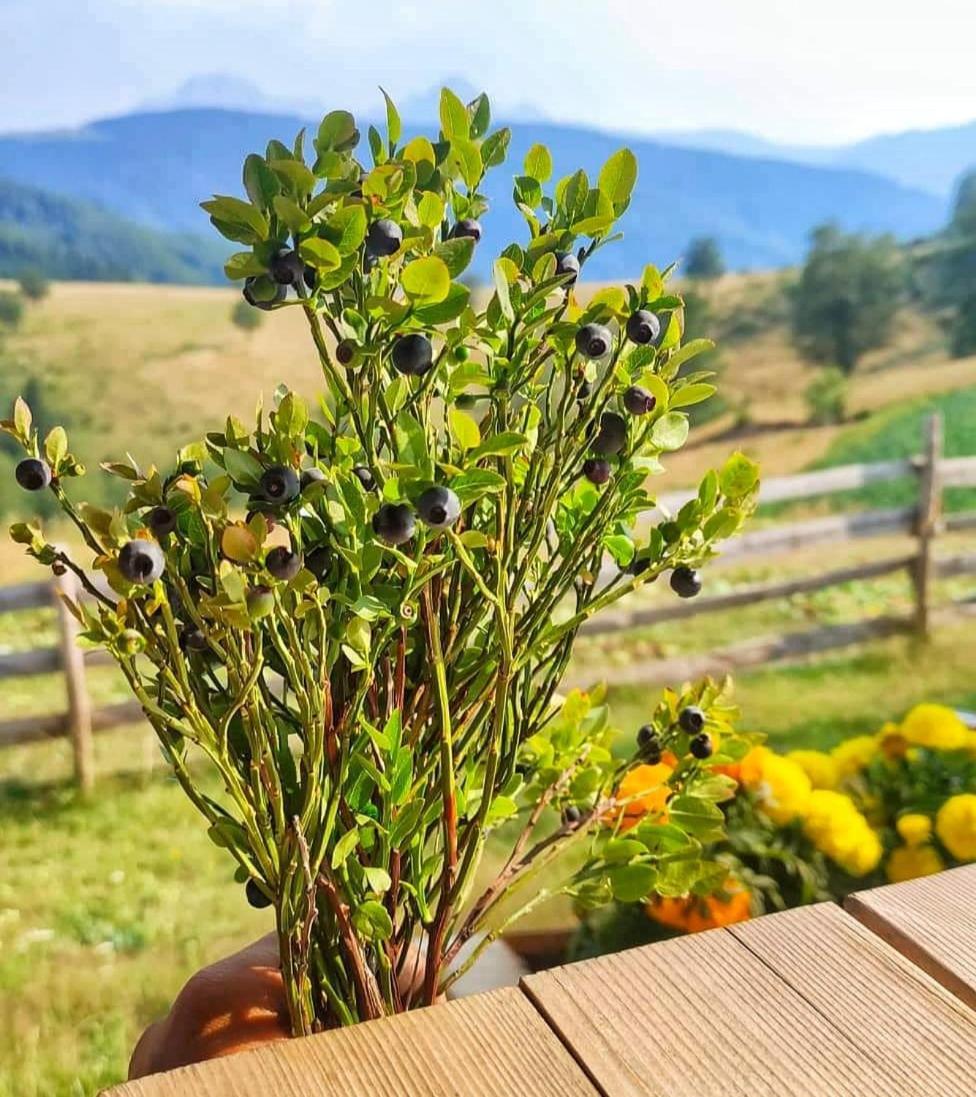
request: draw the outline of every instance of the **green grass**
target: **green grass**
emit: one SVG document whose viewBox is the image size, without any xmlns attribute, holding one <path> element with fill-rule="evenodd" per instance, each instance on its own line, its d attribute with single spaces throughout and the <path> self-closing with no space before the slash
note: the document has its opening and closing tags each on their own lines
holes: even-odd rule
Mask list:
<svg viewBox="0 0 976 1097">
<path fill-rule="evenodd" d="M 843 431 L 828 447 L 824 455 L 811 465 L 814 470 L 849 464 L 874 462 L 910 457 L 922 452 L 925 421 L 934 412 L 942 413 L 944 423 L 945 456 L 976 456 L 976 386 L 894 405 Z M 911 476 L 899 480 L 874 483 L 853 491 L 834 494 L 824 499 L 832 509 L 900 507 L 912 504 L 917 498 L 917 484 Z M 976 507 L 976 489 L 946 489 L 945 505 L 948 510 L 964 510 Z M 796 507 L 788 504 L 762 507 L 762 516 L 771 516 Z M 884 384 L 883 375 L 879 375 L 878 384 Z"/>
</svg>

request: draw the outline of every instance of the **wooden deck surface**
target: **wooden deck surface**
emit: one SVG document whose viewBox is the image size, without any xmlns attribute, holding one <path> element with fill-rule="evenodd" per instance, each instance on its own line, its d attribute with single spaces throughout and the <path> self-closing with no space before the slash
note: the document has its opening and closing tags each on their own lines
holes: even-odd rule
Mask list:
<svg viewBox="0 0 976 1097">
<path fill-rule="evenodd" d="M 575 964 L 525 978 L 521 985 L 394 1018 L 262 1049 L 116 1087 L 110 1097 L 462 1097 L 568 1095 L 683 1097 L 869 1097 L 970 1097 L 976 1090 L 976 869 L 975 865 L 912 882 L 863 892 L 849 899 L 846 910 L 827 904 L 775 914 L 743 924 Z"/>
</svg>

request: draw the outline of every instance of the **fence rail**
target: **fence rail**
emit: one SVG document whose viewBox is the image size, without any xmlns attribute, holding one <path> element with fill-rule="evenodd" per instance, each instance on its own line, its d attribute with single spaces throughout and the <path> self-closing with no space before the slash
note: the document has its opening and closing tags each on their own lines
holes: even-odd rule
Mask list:
<svg viewBox="0 0 976 1097">
<path fill-rule="evenodd" d="M 609 670 L 608 677 L 615 683 L 658 684 L 672 680 L 795 658 L 871 639 L 913 631 L 928 633 L 934 611 L 932 588 L 934 579 L 976 574 L 976 553 L 939 558 L 934 550 L 941 533 L 976 529 L 976 511 L 942 515 L 942 495 L 947 487 L 976 487 L 976 457 L 943 458 L 941 418 L 933 416 L 927 421 L 922 454 L 914 458 L 852 465 L 762 481 L 760 503 L 783 502 L 848 491 L 873 484 L 915 477 L 918 484 L 918 501 L 911 506 L 838 514 L 775 525 L 743 534 L 725 547 L 722 558 L 735 561 L 785 553 L 797 549 L 899 533 L 916 538 L 914 550 L 879 560 L 785 580 L 741 586 L 723 594 L 648 608 L 614 610 L 589 621 L 583 630 L 590 636 L 606 635 L 819 591 L 851 582 L 907 572 L 913 583 L 915 602 L 911 617 L 888 615 L 850 623 L 751 639 L 714 651 Z M 92 711 L 85 679 L 85 667 L 113 661 L 106 651 L 83 652 L 76 645 L 78 623 L 65 608 L 61 596 L 77 597 L 77 582 L 70 573 L 52 582 L 35 582 L 0 588 L 0 613 L 55 606 L 58 611 L 58 646 L 0 655 L 0 680 L 63 671 L 67 680 L 68 711 L 0 721 L 0 747 L 66 735 L 71 738 L 77 779 L 84 790 L 93 787 L 92 733 L 137 720 L 143 710 L 133 700 Z M 685 492 L 660 497 L 659 506 L 668 513 L 677 510 L 690 496 Z"/>
</svg>

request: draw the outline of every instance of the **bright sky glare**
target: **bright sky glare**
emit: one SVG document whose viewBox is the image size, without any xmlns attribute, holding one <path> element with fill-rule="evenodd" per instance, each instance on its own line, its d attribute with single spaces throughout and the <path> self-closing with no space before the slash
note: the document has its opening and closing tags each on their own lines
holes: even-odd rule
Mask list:
<svg viewBox="0 0 976 1097">
<path fill-rule="evenodd" d="M 488 91 L 499 108 L 528 105 L 553 119 L 633 132 L 678 128 L 733 128 L 795 143 L 840 143 L 876 133 L 961 123 L 976 118 L 976 67 L 972 63 L 976 10 L 972 0 L 820 0 L 815 4 L 770 0 L 479 0 L 372 0 L 85 0 L 0 0 L 0 38 L 6 45 L 0 93 L 0 130 L 43 129 L 121 113 L 166 96 L 192 76 L 221 72 L 250 80 L 274 97 L 359 109 L 376 103 L 376 84 L 383 83 L 397 98 L 420 93 L 458 73 Z"/>
</svg>

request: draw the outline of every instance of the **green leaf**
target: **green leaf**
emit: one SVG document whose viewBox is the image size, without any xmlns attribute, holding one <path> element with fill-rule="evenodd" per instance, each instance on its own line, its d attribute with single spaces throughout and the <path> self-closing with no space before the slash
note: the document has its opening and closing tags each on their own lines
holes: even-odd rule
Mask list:
<svg viewBox="0 0 976 1097">
<path fill-rule="evenodd" d="M 67 453 L 68 445 L 66 432 L 62 426 L 55 426 L 46 437 L 45 444 L 45 453 L 49 464 L 55 472 Z"/>
<path fill-rule="evenodd" d="M 393 101 L 386 91 L 381 88 L 381 91 L 384 97 L 386 105 L 388 139 L 391 145 L 395 145 L 399 141 L 401 134 L 401 121 L 399 113 Z"/>
<path fill-rule="evenodd" d="M 610 553 L 618 567 L 624 568 L 631 563 L 635 554 L 635 546 L 629 537 L 623 534 L 614 534 L 604 538 L 604 545 Z"/>
<path fill-rule="evenodd" d="M 653 424 L 650 435 L 650 445 L 665 451 L 673 451 L 679 449 L 686 441 L 689 431 L 689 424 L 686 414 L 668 412 Z"/>
<path fill-rule="evenodd" d="M 710 398 L 716 391 L 716 386 L 706 383 L 698 383 L 684 386 L 673 393 L 671 400 L 671 407 L 675 408 L 689 406 L 700 403 Z"/>
<path fill-rule="evenodd" d="M 469 456 L 473 462 L 488 456 L 507 456 L 515 453 L 529 443 L 526 434 L 511 432 L 502 432 L 486 439 L 474 448 Z"/>
<path fill-rule="evenodd" d="M 342 207 L 326 222 L 319 227 L 319 235 L 333 244 L 341 256 L 346 256 L 356 251 L 364 240 L 367 230 L 367 219 L 363 207 L 359 205 Z"/>
<path fill-rule="evenodd" d="M 281 401 L 275 415 L 275 430 L 284 437 L 302 439 L 309 422 L 309 414 L 307 405 L 301 397 L 292 392 L 287 392 Z"/>
<path fill-rule="evenodd" d="M 481 152 L 478 146 L 472 141 L 458 137 L 452 140 L 449 160 L 456 165 L 462 179 L 469 188 L 474 188 L 478 183 L 483 173 L 484 168 Z"/>
<path fill-rule="evenodd" d="M 536 143 L 528 150 L 524 162 L 524 173 L 541 184 L 546 182 L 552 176 L 553 164 L 551 153 L 545 145 Z"/>
<path fill-rule="evenodd" d="M 380 894 L 384 893 L 390 888 L 392 881 L 388 872 L 383 868 L 376 866 L 363 867 L 363 875 L 369 888 L 369 890 Z"/>
<path fill-rule="evenodd" d="M 307 230 L 312 223 L 305 211 L 298 206 L 294 200 L 285 195 L 276 195 L 273 200 L 273 208 L 279 219 L 294 233 L 299 233 Z"/>
<path fill-rule="evenodd" d="M 679 366 L 697 356 L 715 348 L 715 344 L 712 340 L 703 338 L 690 341 L 675 351 L 669 360 L 669 365 L 676 371 Z"/>
<path fill-rule="evenodd" d="M 234 524 L 226 527 L 221 536 L 220 547 L 222 555 L 228 560 L 238 563 L 250 563 L 256 559 L 259 547 L 253 532 L 246 525 Z"/>
<path fill-rule="evenodd" d="M 453 478 L 450 485 L 464 505 L 475 501 L 485 495 L 498 493 L 505 489 L 506 482 L 503 476 L 490 470 L 482 469 L 471 469 Z"/>
<path fill-rule="evenodd" d="M 690 795 L 681 795 L 672 799 L 668 806 L 668 814 L 670 822 L 689 834 L 703 841 L 712 841 L 720 839 L 724 833 L 724 816 L 722 811 L 713 801 Z"/>
<path fill-rule="evenodd" d="M 514 321 L 515 316 L 510 297 L 508 280 L 506 274 L 506 270 L 502 259 L 496 259 L 493 265 L 493 280 L 500 309 L 504 317 L 510 321 Z"/>
<path fill-rule="evenodd" d="M 354 117 L 348 111 L 335 111 L 326 115 L 320 125 L 317 137 L 316 145 L 317 151 L 330 150 L 342 151 L 352 146 L 358 138 Z"/>
<path fill-rule="evenodd" d="M 459 447 L 463 451 L 471 450 L 478 446 L 481 440 L 480 430 L 477 424 L 469 415 L 455 407 L 451 407 L 448 412 L 448 417 L 451 433 Z"/>
<path fill-rule="evenodd" d="M 483 164 L 486 169 L 498 166 L 504 162 L 507 152 L 511 137 L 511 130 L 507 127 L 503 127 L 487 137 L 482 144 L 481 151 Z"/>
<path fill-rule="evenodd" d="M 445 87 L 441 89 L 439 110 L 441 129 L 446 139 L 453 143 L 455 139 L 460 138 L 466 140 L 470 137 L 470 120 L 466 106 L 454 92 Z"/>
<path fill-rule="evenodd" d="M 513 817 L 518 812 L 518 804 L 509 796 L 499 795 L 494 797 L 488 811 L 486 821 L 488 825 L 494 825 Z"/>
<path fill-rule="evenodd" d="M 739 499 L 749 494 L 757 485 L 759 478 L 759 469 L 758 465 L 740 452 L 735 452 L 727 460 L 719 475 L 719 482 L 722 493 L 731 499 Z"/>
<path fill-rule="evenodd" d="M 273 160 L 269 165 L 279 177 L 284 177 L 292 186 L 297 194 L 304 198 L 310 194 L 315 185 L 316 180 L 314 175 L 311 171 L 303 162 L 290 158 L 289 159 Z"/>
<path fill-rule="evenodd" d="M 602 853 L 603 859 L 609 863 L 627 863 L 646 853 L 646 847 L 642 842 L 632 838 L 621 838 L 610 839 L 603 848 Z"/>
<path fill-rule="evenodd" d="M 267 269 L 266 265 L 253 251 L 237 252 L 229 258 L 224 266 L 224 272 L 228 279 L 233 281 L 265 274 Z"/>
<path fill-rule="evenodd" d="M 615 208 L 622 206 L 629 200 L 637 178 L 637 161 L 632 151 L 627 148 L 622 148 L 610 156 L 599 173 L 598 182 L 599 190 L 609 198 Z"/>
<path fill-rule="evenodd" d="M 252 203 L 260 209 L 265 210 L 269 209 L 274 198 L 280 191 L 280 182 L 263 158 L 256 154 L 251 154 L 244 160 L 243 171 L 243 183 L 246 191 Z"/>
<path fill-rule="evenodd" d="M 470 125 L 470 136 L 474 139 L 478 139 L 485 134 L 490 123 L 490 103 L 487 95 L 483 92 L 468 104 L 468 113 L 471 120 Z"/>
<path fill-rule="evenodd" d="M 404 291 L 416 304 L 435 304 L 442 301 L 447 297 L 451 284 L 451 276 L 447 265 L 444 260 L 436 256 L 428 256 L 413 260 L 404 267 L 401 274 L 401 285 Z"/>
<path fill-rule="evenodd" d="M 234 197 L 217 195 L 212 200 L 201 203 L 201 207 L 215 220 L 229 224 L 246 226 L 261 240 L 267 239 L 269 231 L 268 221 L 257 208 L 249 203 Z"/>
<path fill-rule="evenodd" d="M 432 305 L 415 307 L 413 316 L 425 325 L 436 325 L 450 322 L 460 316 L 464 312 L 468 305 L 470 297 L 470 288 L 462 283 L 452 283 L 448 294 L 443 301 Z"/>
<path fill-rule="evenodd" d="M 608 874 L 614 898 L 621 902 L 631 903 L 646 899 L 652 893 L 657 877 L 657 871 L 654 866 L 646 864 L 629 864 L 614 868 Z"/>
<path fill-rule="evenodd" d="M 401 155 L 404 160 L 415 165 L 417 183 L 423 185 L 429 181 L 436 167 L 436 154 L 430 141 L 423 137 L 416 137 L 409 142 L 402 151 Z"/>
<path fill-rule="evenodd" d="M 359 905 L 353 913 L 351 920 L 358 932 L 368 939 L 378 941 L 385 941 L 392 935 L 393 925 L 389 914 L 383 904 L 375 900 L 369 900 Z"/>
<path fill-rule="evenodd" d="M 331 858 L 331 867 L 336 870 L 343 864 L 359 843 L 360 833 L 358 827 L 354 827 L 344 833 L 334 846 Z"/>
<path fill-rule="evenodd" d="M 444 201 L 435 191 L 425 191 L 417 204 L 418 216 L 421 224 L 432 229 L 438 227 L 443 220 L 445 209 Z"/>
<path fill-rule="evenodd" d="M 248 451 L 227 448 L 222 453 L 222 457 L 226 471 L 236 483 L 249 487 L 257 487 L 264 470 L 260 461 Z"/>
<path fill-rule="evenodd" d="M 335 245 L 320 237 L 312 237 L 301 242 L 299 246 L 299 253 L 302 258 L 318 269 L 328 271 L 340 267 L 342 263 L 342 257 Z"/>
<path fill-rule="evenodd" d="M 19 396 L 15 399 L 13 411 L 13 421 L 15 429 L 20 438 L 26 441 L 30 436 L 32 424 L 32 414 L 29 406 L 23 398 Z"/>
<path fill-rule="evenodd" d="M 474 241 L 472 237 L 461 237 L 444 241 L 438 244 L 434 251 L 434 255 L 443 260 L 452 279 L 458 277 L 470 264 L 474 250 Z"/>
</svg>

